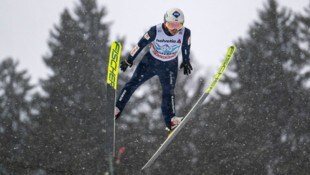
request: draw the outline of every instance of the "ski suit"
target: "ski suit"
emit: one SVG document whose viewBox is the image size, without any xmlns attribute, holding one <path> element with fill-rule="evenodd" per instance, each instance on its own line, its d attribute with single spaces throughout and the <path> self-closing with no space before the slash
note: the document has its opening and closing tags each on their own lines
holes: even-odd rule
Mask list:
<svg viewBox="0 0 310 175">
<path fill-rule="evenodd" d="M 162 101 L 161 108 L 165 123 L 168 128 L 170 128 L 170 124 L 171 118 L 175 116 L 175 95 L 174 90 L 177 77 L 178 69 L 178 55 L 181 50 L 183 61 L 190 61 L 190 37 L 191 33 L 190 30 L 184 27 L 176 34 L 172 36 L 166 28 L 163 23 L 151 27 L 149 31 L 142 37 L 138 43 L 130 53 L 127 60 L 133 62 L 137 56 L 146 45 L 151 44 L 149 50 L 143 57 L 139 63 L 132 77 L 125 85 L 121 91 L 116 102 L 116 106 L 122 111 L 129 100 L 131 96 L 137 88 L 147 80 L 154 76 L 158 76 L 161 84 L 162 90 Z"/>
</svg>

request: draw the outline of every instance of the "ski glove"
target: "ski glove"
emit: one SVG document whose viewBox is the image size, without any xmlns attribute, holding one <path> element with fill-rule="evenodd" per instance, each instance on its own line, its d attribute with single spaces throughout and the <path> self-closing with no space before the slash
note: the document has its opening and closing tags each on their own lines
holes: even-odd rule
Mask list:
<svg viewBox="0 0 310 175">
<path fill-rule="evenodd" d="M 193 69 L 189 61 L 183 61 L 181 65 L 180 66 L 181 69 L 184 68 L 184 75 L 188 75 L 192 72 L 190 71 L 193 70 Z"/>
<path fill-rule="evenodd" d="M 120 67 L 123 72 L 125 72 L 128 66 L 131 67 L 133 64 L 133 62 L 128 60 L 123 60 L 122 62 L 121 60 Z"/>
</svg>

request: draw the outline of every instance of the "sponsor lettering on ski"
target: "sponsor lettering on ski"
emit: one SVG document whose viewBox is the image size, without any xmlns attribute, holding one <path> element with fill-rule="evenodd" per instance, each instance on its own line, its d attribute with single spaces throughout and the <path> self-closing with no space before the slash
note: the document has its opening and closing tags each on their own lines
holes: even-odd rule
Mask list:
<svg viewBox="0 0 310 175">
<path fill-rule="evenodd" d="M 207 87 L 206 93 L 210 93 L 212 90 L 216 85 L 224 72 L 228 65 L 236 49 L 236 47 L 235 46 L 231 46 L 228 50 L 224 60 L 223 63 L 219 69 L 218 73 L 216 74 L 214 79 L 208 88 Z"/>
<path fill-rule="evenodd" d="M 117 83 L 118 68 L 119 64 L 120 55 L 121 47 L 119 43 L 116 43 L 112 45 L 110 56 L 110 59 L 108 71 L 108 84 L 112 86 L 115 90 L 116 89 Z"/>
</svg>

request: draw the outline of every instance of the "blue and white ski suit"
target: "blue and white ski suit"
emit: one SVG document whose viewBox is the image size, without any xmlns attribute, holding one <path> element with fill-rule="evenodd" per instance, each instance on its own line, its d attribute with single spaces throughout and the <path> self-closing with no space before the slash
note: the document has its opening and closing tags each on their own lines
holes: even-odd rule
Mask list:
<svg viewBox="0 0 310 175">
<path fill-rule="evenodd" d="M 156 75 L 158 76 L 162 87 L 162 103 L 161 107 L 166 126 L 171 129 L 170 124 L 171 118 L 175 116 L 175 95 L 174 90 L 177 77 L 178 69 L 178 55 L 181 50 L 183 61 L 190 61 L 190 47 L 191 46 L 190 37 L 191 33 L 190 30 L 184 27 L 176 34 L 172 36 L 166 28 L 164 24 L 158 24 L 158 25 L 151 27 L 149 31 L 142 37 L 135 48 L 131 51 L 127 60 L 128 60 L 132 63 L 137 56 L 146 45 L 151 44 L 150 50 L 145 54 L 139 63 L 131 79 L 126 83 L 121 92 L 116 102 L 116 106 L 122 111 L 129 100 L 131 96 L 137 88 L 147 80 L 151 78 Z"/>
</svg>

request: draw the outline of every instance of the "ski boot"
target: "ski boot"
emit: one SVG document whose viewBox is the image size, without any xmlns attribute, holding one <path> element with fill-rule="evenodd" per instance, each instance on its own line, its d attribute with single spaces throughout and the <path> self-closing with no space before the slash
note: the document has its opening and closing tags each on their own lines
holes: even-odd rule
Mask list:
<svg viewBox="0 0 310 175">
<path fill-rule="evenodd" d="M 120 109 L 117 107 L 115 107 L 114 112 L 114 118 L 115 120 L 119 118 L 121 113 Z"/>
<path fill-rule="evenodd" d="M 179 117 L 175 116 L 171 118 L 170 127 L 171 128 L 166 127 L 166 129 L 169 133 L 168 138 L 170 135 L 176 127 L 180 124 L 183 119 L 183 117 Z"/>
</svg>

